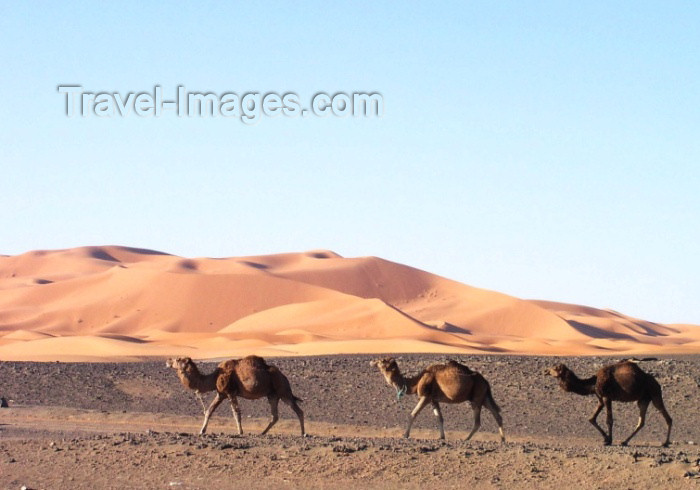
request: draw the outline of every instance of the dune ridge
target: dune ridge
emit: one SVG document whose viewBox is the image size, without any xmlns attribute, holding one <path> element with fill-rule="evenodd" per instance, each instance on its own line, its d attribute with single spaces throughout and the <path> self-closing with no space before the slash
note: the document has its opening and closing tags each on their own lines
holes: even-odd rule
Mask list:
<svg viewBox="0 0 700 490">
<path fill-rule="evenodd" d="M 119 246 L 94 246 L 60 250 L 40 250 L 14 256 L 0 256 L 0 360 L 116 360 L 182 354 L 198 358 L 217 358 L 254 353 L 273 356 L 397 352 L 433 352 L 562 355 L 700 352 L 700 327 L 689 325 L 665 325 L 633 318 L 614 311 L 548 301 L 526 300 L 456 282 L 415 268 L 374 257 L 346 258 L 327 250 L 244 257 L 216 258 L 185 258 L 157 251 Z"/>
</svg>

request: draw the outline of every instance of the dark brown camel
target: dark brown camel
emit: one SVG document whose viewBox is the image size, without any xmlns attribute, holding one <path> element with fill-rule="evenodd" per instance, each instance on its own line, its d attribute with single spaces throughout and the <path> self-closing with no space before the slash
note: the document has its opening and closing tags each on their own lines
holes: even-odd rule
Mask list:
<svg viewBox="0 0 700 490">
<path fill-rule="evenodd" d="M 639 408 L 639 420 L 635 429 L 628 438 L 621 443 L 624 447 L 634 437 L 645 424 L 646 414 L 650 401 L 660 411 L 666 422 L 668 427 L 666 439 L 662 446 L 667 447 L 670 443 L 670 436 L 672 424 L 672 419 L 664 406 L 661 387 L 653 376 L 643 371 L 636 363 L 627 360 L 601 368 L 594 376 L 582 380 L 563 364 L 559 365 L 548 370 L 548 374 L 558 379 L 561 388 L 565 391 L 585 396 L 594 394 L 598 399 L 598 406 L 589 421 L 603 436 L 605 445 L 611 445 L 613 436 L 613 420 L 612 401 L 629 402 L 636 401 Z M 606 409 L 608 434 L 597 424 L 597 418 L 604 405 Z"/>
<path fill-rule="evenodd" d="M 202 404 L 201 393 L 212 391 L 216 391 L 216 395 L 209 406 L 204 412 L 204 421 L 199 434 L 205 433 L 211 415 L 225 398 L 229 398 L 239 434 L 243 433 L 241 423 L 241 415 L 237 400 L 238 396 L 247 399 L 257 399 L 267 397 L 271 410 L 271 420 L 261 434 L 266 434 L 278 419 L 278 403 L 280 399 L 290 406 L 299 419 L 302 436 L 305 436 L 303 412 L 297 403 L 302 400 L 293 395 L 288 379 L 277 367 L 267 364 L 264 359 L 257 356 L 249 356 L 239 360 L 233 359 L 220 363 L 213 372 L 205 375 L 201 373 L 190 357 L 172 359 L 168 359 L 166 366 L 176 369 L 179 378 L 184 386 L 195 391 Z"/>
<path fill-rule="evenodd" d="M 444 364 L 435 364 L 428 367 L 417 375 L 406 379 L 400 371 L 394 358 L 370 361 L 370 366 L 376 366 L 384 376 L 388 384 L 397 390 L 397 395 L 399 399 L 405 394 L 416 394 L 420 397 L 418 403 L 410 415 L 404 437 L 408 439 L 414 419 L 426 405 L 432 404 L 434 413 L 438 419 L 441 440 L 445 438 L 442 415 L 439 403 L 461 403 L 467 401 L 471 403 L 474 416 L 474 423 L 471 433 L 467 436 L 468 441 L 480 427 L 480 417 L 482 406 L 490 411 L 498 424 L 501 440 L 505 442 L 500 409 L 493 398 L 489 383 L 482 375 L 455 361 L 450 361 Z"/>
</svg>

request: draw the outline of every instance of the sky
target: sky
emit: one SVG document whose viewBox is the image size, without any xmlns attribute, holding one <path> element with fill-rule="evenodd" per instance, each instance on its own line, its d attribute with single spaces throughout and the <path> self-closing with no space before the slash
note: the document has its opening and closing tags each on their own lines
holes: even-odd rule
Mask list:
<svg viewBox="0 0 700 490">
<path fill-rule="evenodd" d="M 700 324 L 700 29 L 700 4 L 693 2 L 459 2 L 442 4 L 381 2 L 173 2 L 168 4 L 55 2 L 1 2 L 0 14 L 0 253 L 13 255 L 32 250 L 111 244 L 150 248 L 189 257 L 221 257 L 328 249 L 347 257 L 372 255 L 409 265 L 469 284 L 529 299 L 545 299 L 612 309 L 652 321 Z M 262 117 L 252 126 L 236 118 L 159 116 L 67 117 L 62 85 L 79 85 L 87 92 L 127 93 L 152 92 L 157 84 L 170 99 L 181 85 L 192 92 L 297 94 L 304 107 L 316 93 L 380 93 L 384 103 L 383 117 Z"/>
</svg>

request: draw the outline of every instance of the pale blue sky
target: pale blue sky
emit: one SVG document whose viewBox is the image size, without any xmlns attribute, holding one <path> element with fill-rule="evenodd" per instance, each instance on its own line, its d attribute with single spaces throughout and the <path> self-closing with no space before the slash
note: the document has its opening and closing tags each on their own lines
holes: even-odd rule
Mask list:
<svg viewBox="0 0 700 490">
<path fill-rule="evenodd" d="M 151 248 L 187 256 L 234 256 L 329 248 L 345 256 L 377 255 L 475 285 L 523 297 L 581 303 L 663 322 L 700 322 L 700 83 L 700 4 L 690 2 L 483 2 L 436 4 L 369 2 L 341 6 L 331 2 L 228 4 L 196 2 L 169 5 L 1 2 L 0 11 L 0 227 L 0 254 L 98 244 L 119 244 Z M 141 92 L 160 84 L 168 96 L 181 84 L 194 91 L 299 93 L 304 106 L 315 92 L 377 91 L 384 95 L 385 113 L 382 119 L 324 118 L 267 118 L 251 128 L 233 119 L 155 118 L 66 118 L 58 84 L 81 84 L 87 91 Z"/>
</svg>

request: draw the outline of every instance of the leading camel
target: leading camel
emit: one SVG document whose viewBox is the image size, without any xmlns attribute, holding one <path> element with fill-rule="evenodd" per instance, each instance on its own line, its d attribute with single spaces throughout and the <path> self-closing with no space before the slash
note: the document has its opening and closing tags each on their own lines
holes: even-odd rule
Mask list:
<svg viewBox="0 0 700 490">
<path fill-rule="evenodd" d="M 493 398 L 489 383 L 482 375 L 455 361 L 449 361 L 443 364 L 435 364 L 426 368 L 416 376 L 404 378 L 394 358 L 372 360 L 370 366 L 376 366 L 384 376 L 388 384 L 397 390 L 397 395 L 399 399 L 405 394 L 415 394 L 419 395 L 419 400 L 409 417 L 404 437 L 408 439 L 414 419 L 426 405 L 431 404 L 439 424 L 440 438 L 445 439 L 442 414 L 439 403 L 461 403 L 467 401 L 471 403 L 474 416 L 474 424 L 472 430 L 467 438 L 468 441 L 480 427 L 480 418 L 482 406 L 490 411 L 498 424 L 501 441 L 505 442 L 500 409 Z"/>
<path fill-rule="evenodd" d="M 302 400 L 293 395 L 288 379 L 277 367 L 267 364 L 264 359 L 257 356 L 249 356 L 239 360 L 235 359 L 221 362 L 212 373 L 202 374 L 190 357 L 167 359 L 166 366 L 176 370 L 181 382 L 185 387 L 194 390 L 202 405 L 201 393 L 216 391 L 216 395 L 209 406 L 204 412 L 204 421 L 199 434 L 205 433 L 211 415 L 225 398 L 229 398 L 239 434 L 243 433 L 241 423 L 241 415 L 237 400 L 238 396 L 247 399 L 257 399 L 267 397 L 271 410 L 271 420 L 261 434 L 266 434 L 278 419 L 278 403 L 280 399 L 290 406 L 299 419 L 302 436 L 305 436 L 303 411 L 297 404 Z"/>
<path fill-rule="evenodd" d="M 667 447 L 670 443 L 672 420 L 664 405 L 661 387 L 655 378 L 641 369 L 636 363 L 628 361 L 621 362 L 603 367 L 593 376 L 583 380 L 579 378 L 565 365 L 561 364 L 548 370 L 547 374 L 559 379 L 559 384 L 564 391 L 571 392 L 584 396 L 594 394 L 598 399 L 598 406 L 589 421 L 603 436 L 605 445 L 610 445 L 612 441 L 613 424 L 612 401 L 629 402 L 636 401 L 639 409 L 639 420 L 635 429 L 628 438 L 621 443 L 624 447 L 634 437 L 645 424 L 646 414 L 650 401 L 660 411 L 668 426 L 666 439 L 662 446 Z M 597 418 L 604 405 L 606 409 L 608 434 L 597 424 Z"/>
</svg>

